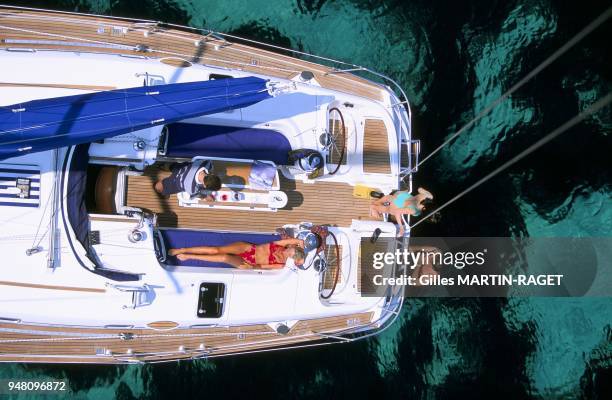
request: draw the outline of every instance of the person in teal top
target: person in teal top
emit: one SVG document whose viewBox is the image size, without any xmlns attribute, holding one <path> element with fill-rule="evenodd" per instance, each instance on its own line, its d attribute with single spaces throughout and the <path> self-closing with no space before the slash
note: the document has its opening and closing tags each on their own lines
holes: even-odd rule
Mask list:
<svg viewBox="0 0 612 400">
<path fill-rule="evenodd" d="M 382 214 L 389 214 L 394 217 L 399 226 L 399 236 L 404 235 L 403 215 L 419 216 L 425 209 L 428 205 L 432 203 L 433 195 L 428 191 L 423 188 L 418 188 L 418 194 L 414 196 L 407 191 L 397 191 L 382 197 L 373 201 L 370 207 L 370 216 L 377 218 L 382 218 Z"/>
<path fill-rule="evenodd" d="M 403 191 L 395 193 L 395 197 L 392 201 L 395 206 L 399 209 L 408 209 L 411 211 L 411 215 L 418 216 L 421 214 L 421 210 L 418 207 L 413 200 L 416 197 L 407 192 Z"/>
</svg>

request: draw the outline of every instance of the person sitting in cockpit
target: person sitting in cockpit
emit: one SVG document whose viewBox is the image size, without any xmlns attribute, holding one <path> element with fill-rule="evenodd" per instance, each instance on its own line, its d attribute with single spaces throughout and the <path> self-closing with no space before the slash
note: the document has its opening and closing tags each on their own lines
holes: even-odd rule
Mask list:
<svg viewBox="0 0 612 400">
<path fill-rule="evenodd" d="M 226 263 L 236 268 L 245 269 L 280 269 L 284 267 L 287 260 L 291 258 L 296 265 L 303 265 L 305 258 L 304 245 L 304 241 L 300 239 L 289 238 L 267 243 L 257 245 L 246 242 L 236 242 L 222 246 L 201 246 L 185 248 L 170 249 L 168 253 L 171 256 L 176 256 L 180 261 L 191 260 L 198 260 L 212 262 Z"/>
<path fill-rule="evenodd" d="M 208 201 L 215 200 L 211 193 L 221 188 L 221 179 L 212 173 L 213 169 L 213 163 L 209 160 L 198 160 L 190 163 L 177 164 L 172 168 L 170 176 L 156 182 L 154 186 L 155 191 L 163 196 L 167 196 L 181 192 L 187 192 L 190 196 L 199 195 Z"/>
</svg>

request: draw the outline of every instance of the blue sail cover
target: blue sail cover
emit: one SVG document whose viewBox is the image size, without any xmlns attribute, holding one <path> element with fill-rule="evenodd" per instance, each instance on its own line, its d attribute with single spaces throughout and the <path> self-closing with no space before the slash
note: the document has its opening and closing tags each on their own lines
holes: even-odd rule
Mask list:
<svg viewBox="0 0 612 400">
<path fill-rule="evenodd" d="M 171 123 L 189 118 L 246 107 L 271 97 L 266 88 L 266 80 L 254 77 L 204 81 L 132 88 L 30 101 L 0 108 L 0 160 L 21 155 L 67 146 L 91 142 L 158 125 Z"/>
</svg>

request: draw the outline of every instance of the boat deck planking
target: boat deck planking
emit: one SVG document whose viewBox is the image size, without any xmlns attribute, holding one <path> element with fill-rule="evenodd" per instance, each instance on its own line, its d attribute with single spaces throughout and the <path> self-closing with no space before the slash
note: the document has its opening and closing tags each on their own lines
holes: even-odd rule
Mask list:
<svg viewBox="0 0 612 400">
<path fill-rule="evenodd" d="M 352 195 L 353 187 L 347 184 L 327 182 L 304 183 L 287 179 L 281 175 L 281 190 L 287 193 L 289 200 L 286 207 L 275 212 L 195 208 L 179 207 L 176 195 L 172 195 L 168 198 L 162 198 L 152 188 L 156 181 L 171 174 L 154 166 L 146 168 L 142 176 L 129 176 L 127 184 L 127 206 L 142 208 L 158 214 L 159 227 L 188 228 L 249 232 L 271 232 L 286 224 L 296 224 L 306 221 L 318 224 L 349 227 L 353 219 L 368 216 L 370 200 L 357 198 Z"/>
<path fill-rule="evenodd" d="M 388 134 L 385 124 L 382 120 L 374 119 L 366 119 L 364 127 L 363 160 L 363 169 L 365 173 L 391 174 Z"/>
<path fill-rule="evenodd" d="M 323 279 L 323 289 L 333 289 L 335 279 L 337 274 L 341 274 L 338 277 L 337 284 L 340 284 L 342 281 L 342 262 L 343 258 L 342 251 L 342 245 L 338 245 L 337 249 L 340 256 L 339 260 L 336 256 L 336 246 L 327 246 L 326 251 L 326 259 L 328 263 L 326 272 Z"/>
<path fill-rule="evenodd" d="M 136 55 L 154 58 L 168 58 L 226 68 L 231 68 L 288 79 L 292 78 L 303 71 L 312 71 L 317 81 L 323 87 L 360 96 L 379 101 L 384 99 L 385 89 L 373 82 L 349 73 L 332 73 L 332 68 L 268 50 L 176 29 L 159 26 L 151 26 L 135 21 L 111 19 L 100 16 L 72 15 L 42 11 L 13 9 L 9 7 L 0 7 L 0 48 L 26 48 Z M 177 68 L 185 68 L 182 63 L 173 62 Z"/>
<path fill-rule="evenodd" d="M 158 361 L 197 357 L 205 350 L 207 355 L 220 355 L 249 350 L 270 348 L 322 339 L 319 333 L 330 334 L 359 326 L 364 326 L 372 322 L 373 312 L 367 312 L 298 321 L 285 336 L 275 332 L 270 326 L 261 324 L 232 327 L 182 328 L 162 332 L 152 329 L 103 329 L 72 327 L 56 327 L 9 323 L 0 323 L 0 361 L 47 362 L 54 362 L 113 363 L 132 360 L 149 361 Z M 121 334 L 124 338 L 132 334 L 132 339 L 122 339 Z"/>
</svg>

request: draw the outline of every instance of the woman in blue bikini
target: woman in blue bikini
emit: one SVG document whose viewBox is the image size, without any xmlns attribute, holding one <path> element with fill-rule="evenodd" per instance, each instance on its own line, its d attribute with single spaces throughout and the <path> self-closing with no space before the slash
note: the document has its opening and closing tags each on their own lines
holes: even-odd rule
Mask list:
<svg viewBox="0 0 612 400">
<path fill-rule="evenodd" d="M 393 215 L 400 228 L 398 235 L 401 236 L 405 233 L 402 221 L 402 215 L 406 214 L 414 216 L 419 216 L 426 207 L 433 199 L 433 195 L 428 191 L 422 188 L 418 188 L 418 194 L 414 196 L 407 191 L 398 191 L 373 201 L 370 207 L 370 214 L 372 217 L 381 218 L 383 213 Z"/>
</svg>

